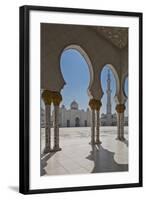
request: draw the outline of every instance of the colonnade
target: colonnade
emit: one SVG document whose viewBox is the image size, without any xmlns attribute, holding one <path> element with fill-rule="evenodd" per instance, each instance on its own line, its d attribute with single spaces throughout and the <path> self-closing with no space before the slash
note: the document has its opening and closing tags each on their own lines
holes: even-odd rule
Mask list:
<svg viewBox="0 0 146 200">
<path fill-rule="evenodd" d="M 101 144 L 100 137 L 100 108 L 102 104 L 100 100 L 95 99 L 91 99 L 89 102 L 89 105 L 91 109 L 92 114 L 91 117 L 92 117 L 91 122 L 91 140 L 90 144 L 92 145 L 97 144 Z M 116 105 L 117 117 L 117 138 L 115 138 L 121 141 L 123 141 L 125 140 L 124 133 L 124 114 L 125 108 L 126 108 L 124 104 L 118 104 Z"/>
<path fill-rule="evenodd" d="M 44 101 L 45 105 L 45 114 L 46 120 L 45 118 L 46 123 L 45 128 L 45 146 L 44 153 L 46 153 L 54 151 L 60 151 L 61 149 L 59 145 L 59 107 L 61 100 L 62 102 L 62 97 L 60 93 L 58 92 L 53 92 L 48 90 L 44 90 L 42 94 L 42 97 Z M 94 99 L 90 99 L 89 104 L 92 113 L 91 116 L 92 117 L 91 122 L 91 139 L 90 144 L 93 145 L 97 144 L 97 145 L 101 144 L 100 137 L 100 109 L 102 105 L 101 101 L 93 98 Z M 124 117 L 125 105 L 123 104 L 118 104 L 116 105 L 117 117 L 117 139 L 122 141 L 125 140 L 124 135 Z M 52 149 L 51 134 L 51 106 L 52 102 L 54 106 L 54 145 Z"/>
<path fill-rule="evenodd" d="M 61 149 L 59 145 L 59 107 L 61 100 L 62 102 L 62 97 L 60 93 L 58 92 L 51 91 L 47 90 L 44 90 L 42 94 L 42 97 L 44 101 L 45 105 L 45 123 L 45 144 L 44 153 L 47 153 L 53 151 L 60 151 Z M 51 132 L 51 105 L 53 102 L 54 110 L 54 145 L 52 149 Z"/>
</svg>

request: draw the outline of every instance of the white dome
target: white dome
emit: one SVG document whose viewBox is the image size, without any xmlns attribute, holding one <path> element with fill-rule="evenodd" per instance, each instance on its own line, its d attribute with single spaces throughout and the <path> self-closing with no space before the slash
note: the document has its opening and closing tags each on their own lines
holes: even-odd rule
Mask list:
<svg viewBox="0 0 146 200">
<path fill-rule="evenodd" d="M 64 109 L 65 109 L 65 105 L 63 104 L 61 108 Z"/>
<path fill-rule="evenodd" d="M 75 100 L 71 102 L 70 107 L 71 109 L 78 110 L 78 104 Z"/>
</svg>

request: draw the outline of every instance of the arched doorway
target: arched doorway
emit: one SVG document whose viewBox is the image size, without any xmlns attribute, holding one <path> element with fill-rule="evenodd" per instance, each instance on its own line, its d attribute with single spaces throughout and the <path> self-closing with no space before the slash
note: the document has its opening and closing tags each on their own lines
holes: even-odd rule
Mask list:
<svg viewBox="0 0 146 200">
<path fill-rule="evenodd" d="M 79 117 L 76 117 L 75 120 L 75 127 L 80 127 L 80 121 Z"/>
<path fill-rule="evenodd" d="M 67 120 L 67 127 L 70 127 L 70 120 Z"/>
</svg>

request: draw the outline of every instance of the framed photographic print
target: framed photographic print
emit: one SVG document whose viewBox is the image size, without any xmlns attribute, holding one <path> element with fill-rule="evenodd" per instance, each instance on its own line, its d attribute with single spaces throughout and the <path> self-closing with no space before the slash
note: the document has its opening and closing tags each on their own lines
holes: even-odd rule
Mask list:
<svg viewBox="0 0 146 200">
<path fill-rule="evenodd" d="M 138 187 L 142 186 L 142 13 L 130 12 L 96 10 L 64 8 L 33 6 L 22 6 L 20 9 L 20 192 L 24 194 L 90 190 L 131 187 Z"/>
</svg>

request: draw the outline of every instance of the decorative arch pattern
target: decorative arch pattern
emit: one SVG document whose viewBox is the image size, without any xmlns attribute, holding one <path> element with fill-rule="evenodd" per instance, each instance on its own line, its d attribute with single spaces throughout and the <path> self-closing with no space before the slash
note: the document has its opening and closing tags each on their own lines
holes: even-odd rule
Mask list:
<svg viewBox="0 0 146 200">
<path fill-rule="evenodd" d="M 77 50 L 84 58 L 88 66 L 90 77 L 88 88 L 88 96 L 90 93 L 90 91 L 92 87 L 93 83 L 93 68 L 90 58 L 86 52 L 80 45 L 74 44 L 69 44 L 71 45 L 67 45 L 61 52 L 61 54 L 65 51 L 71 49 Z M 63 75 L 61 71 L 62 76 L 63 78 Z M 65 80 L 64 81 L 65 83 Z"/>
</svg>

